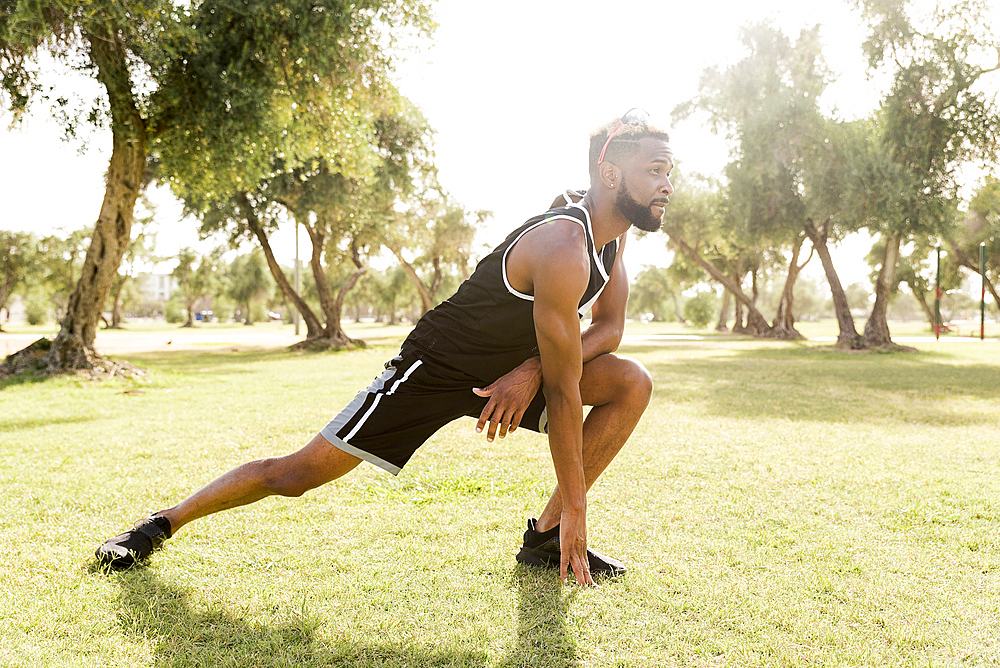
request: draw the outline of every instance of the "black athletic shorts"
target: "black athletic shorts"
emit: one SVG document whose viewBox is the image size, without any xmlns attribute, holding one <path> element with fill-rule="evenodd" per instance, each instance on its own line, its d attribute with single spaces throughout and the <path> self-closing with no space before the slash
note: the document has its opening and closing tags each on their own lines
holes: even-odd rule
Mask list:
<svg viewBox="0 0 1000 668">
<path fill-rule="evenodd" d="M 420 446 L 442 426 L 462 416 L 479 417 L 489 398 L 475 395 L 472 389 L 481 385 L 457 371 L 422 359 L 418 353 L 408 351 L 385 363 L 386 371 L 361 392 L 334 418 L 320 432 L 323 437 L 337 447 L 396 475 Z M 543 394 L 539 390 L 522 418 L 520 427 L 547 434 L 547 421 Z"/>
</svg>

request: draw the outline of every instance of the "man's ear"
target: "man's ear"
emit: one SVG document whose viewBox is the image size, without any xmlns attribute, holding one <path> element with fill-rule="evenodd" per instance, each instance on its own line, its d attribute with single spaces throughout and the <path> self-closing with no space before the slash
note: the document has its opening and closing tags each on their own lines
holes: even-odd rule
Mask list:
<svg viewBox="0 0 1000 668">
<path fill-rule="evenodd" d="M 606 161 L 600 165 L 598 174 L 601 184 L 608 189 L 615 189 L 620 181 L 621 171 L 617 166 L 612 163 Z"/>
</svg>

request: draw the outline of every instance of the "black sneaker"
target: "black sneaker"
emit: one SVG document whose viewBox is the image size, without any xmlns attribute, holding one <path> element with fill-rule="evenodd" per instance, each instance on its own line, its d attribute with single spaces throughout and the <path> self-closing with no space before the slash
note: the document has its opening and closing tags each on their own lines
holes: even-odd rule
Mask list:
<svg viewBox="0 0 1000 668">
<path fill-rule="evenodd" d="M 160 547 L 164 541 L 172 536 L 170 522 L 164 516 L 150 515 L 136 523 L 132 529 L 109 539 L 96 549 L 95 554 L 101 565 L 117 570 L 122 570 L 130 568 L 149 557 L 152 552 Z"/>
<path fill-rule="evenodd" d="M 546 532 L 539 532 L 535 530 L 537 519 L 530 518 L 525 532 L 523 545 L 516 557 L 517 562 L 527 565 L 559 569 L 561 564 L 561 555 L 559 537 L 559 524 Z M 602 555 L 588 548 L 587 552 L 590 571 L 593 576 L 616 577 L 625 574 L 627 569 L 623 563 L 613 558 Z"/>
</svg>

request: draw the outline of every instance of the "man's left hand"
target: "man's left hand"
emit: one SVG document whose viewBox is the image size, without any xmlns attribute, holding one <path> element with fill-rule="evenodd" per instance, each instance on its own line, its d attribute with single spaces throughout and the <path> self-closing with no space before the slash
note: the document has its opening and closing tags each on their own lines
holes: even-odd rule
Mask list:
<svg viewBox="0 0 1000 668">
<path fill-rule="evenodd" d="M 542 380 L 540 358 L 533 357 L 485 388 L 474 388 L 473 392 L 479 396 L 490 398 L 480 415 L 476 429 L 477 433 L 481 433 L 489 421 L 487 440 L 492 443 L 499 427 L 499 437 L 503 438 L 518 427 L 525 411 L 540 388 Z"/>
</svg>

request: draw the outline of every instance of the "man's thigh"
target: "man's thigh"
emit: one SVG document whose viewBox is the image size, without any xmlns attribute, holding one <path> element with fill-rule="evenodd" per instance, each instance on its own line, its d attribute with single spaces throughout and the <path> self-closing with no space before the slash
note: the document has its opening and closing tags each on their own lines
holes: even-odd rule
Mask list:
<svg viewBox="0 0 1000 668">
<path fill-rule="evenodd" d="M 320 431 L 321 435 L 333 445 L 350 454 L 397 474 L 416 450 L 442 426 L 477 409 L 481 410 L 486 400 L 472 393 L 473 382 L 459 383 L 437 372 L 432 365 L 413 355 L 401 355 L 386 365 L 386 371 L 378 377 Z"/>
</svg>

